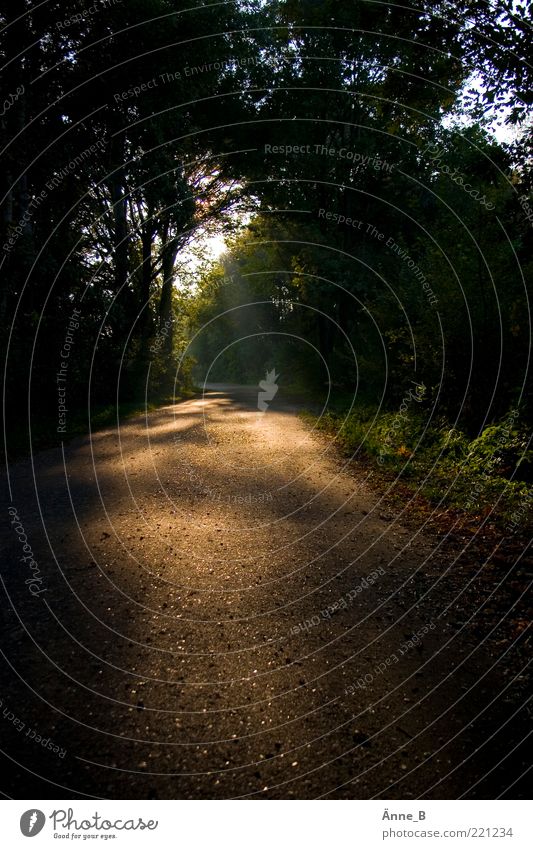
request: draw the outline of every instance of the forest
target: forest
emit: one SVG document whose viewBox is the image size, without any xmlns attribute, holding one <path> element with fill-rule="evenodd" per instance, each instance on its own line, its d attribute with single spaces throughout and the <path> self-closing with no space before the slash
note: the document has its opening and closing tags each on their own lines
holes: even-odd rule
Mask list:
<svg viewBox="0 0 533 849">
<path fill-rule="evenodd" d="M 532 419 L 530 359 L 532 249 L 530 24 L 526 7 L 516 3 L 337 3 L 326 0 L 201 3 L 193 9 L 175 0 L 96 3 L 89 11 L 83 2 L 2 3 L 2 280 L 1 312 L 7 453 L 50 444 L 125 409 L 185 395 L 205 380 L 254 384 L 273 367 L 290 386 L 320 404 L 328 393 L 329 427 L 356 404 L 341 440 L 358 447 L 361 421 L 386 422 L 412 386 L 424 387 L 416 408 L 445 452 L 458 453 L 442 433 L 459 433 L 465 445 L 518 411 L 498 468 L 517 481 L 530 480 L 531 460 L 526 433 Z M 223 254 L 215 257 L 207 248 L 215 236 L 225 241 Z M 67 332 L 72 349 L 68 364 L 61 354 Z"/>
<path fill-rule="evenodd" d="M 3 795 L 11 799 L 194 799 L 510 799 L 527 797 L 530 671 L 533 389 L 531 379 L 531 302 L 533 271 L 532 3 L 501 0 L 0 0 L 0 335 L 6 480 L 1 535 L 4 634 L 0 656 Z M 19 822 L 25 837 L 38 825 L 29 809 Z M 219 821 L 195 816 L 200 830 Z"/>
</svg>

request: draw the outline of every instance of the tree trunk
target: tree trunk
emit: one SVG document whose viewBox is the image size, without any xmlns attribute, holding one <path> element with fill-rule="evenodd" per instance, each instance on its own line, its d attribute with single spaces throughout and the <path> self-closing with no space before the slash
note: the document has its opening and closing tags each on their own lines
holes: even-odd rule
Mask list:
<svg viewBox="0 0 533 849">
<path fill-rule="evenodd" d="M 129 231 L 128 227 L 125 176 L 123 165 L 125 160 L 125 136 L 121 134 L 112 138 L 111 147 L 111 168 L 112 174 L 108 183 L 112 201 L 114 226 L 113 240 L 114 244 L 114 264 L 115 292 L 118 298 L 127 285 L 129 262 Z"/>
<path fill-rule="evenodd" d="M 154 230 L 152 220 L 149 218 L 142 223 L 142 262 L 141 275 L 140 302 L 142 335 L 146 338 L 149 336 L 152 330 L 152 315 L 150 307 L 150 297 L 153 279 L 152 247 L 153 247 Z"/>
<path fill-rule="evenodd" d="M 173 350 L 174 336 L 174 317 L 172 303 L 172 293 L 174 277 L 174 268 L 177 252 L 178 251 L 173 240 L 164 244 L 162 251 L 162 264 L 163 280 L 160 299 L 159 310 L 159 317 L 160 329 L 165 329 L 163 349 L 166 353 L 171 354 Z"/>
</svg>

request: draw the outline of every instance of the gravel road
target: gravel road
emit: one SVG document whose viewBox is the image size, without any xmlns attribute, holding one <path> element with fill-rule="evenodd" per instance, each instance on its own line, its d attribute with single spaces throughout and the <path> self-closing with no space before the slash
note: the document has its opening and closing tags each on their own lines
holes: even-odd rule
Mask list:
<svg viewBox="0 0 533 849">
<path fill-rule="evenodd" d="M 254 388 L 212 385 L 203 396 L 153 412 L 8 466 L 10 494 L 2 506 L 2 576 L 5 593 L 0 704 L 5 794 L 17 798 L 436 798 L 520 796 L 525 723 L 515 673 L 508 672 L 509 645 L 478 637 L 464 625 L 471 612 L 461 607 L 451 553 L 441 541 L 388 510 L 359 467 L 351 466 L 298 415 L 297 405 L 279 396 L 260 414 Z"/>
</svg>

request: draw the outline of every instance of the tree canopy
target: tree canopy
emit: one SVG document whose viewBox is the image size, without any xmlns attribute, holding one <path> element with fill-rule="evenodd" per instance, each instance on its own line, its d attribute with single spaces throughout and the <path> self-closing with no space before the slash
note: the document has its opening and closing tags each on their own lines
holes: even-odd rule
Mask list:
<svg viewBox="0 0 533 849">
<path fill-rule="evenodd" d="M 7 421 L 18 426 L 28 398 L 30 417 L 55 417 L 62 346 L 74 309 L 80 313 L 68 367 L 68 398 L 72 409 L 116 400 L 165 397 L 190 383 L 192 362 L 197 382 L 209 377 L 257 382 L 268 366 L 290 373 L 292 381 L 318 390 L 326 382 L 391 404 L 413 381 L 427 387 L 427 400 L 453 421 L 460 416 L 473 428 L 517 405 L 531 417 L 529 373 L 532 202 L 529 135 L 531 18 L 529 4 L 461 2 L 339 3 L 328 0 L 288 0 L 186 4 L 178 0 L 109 1 L 90 8 L 78 0 L 50 0 L 44 4 L 5 0 L 0 13 L 2 78 L 1 299 Z M 206 230 L 235 231 L 220 262 L 192 268 L 193 288 L 181 278 L 180 259 Z M 518 142 L 498 142 L 492 130 L 497 119 L 518 131 Z"/>
</svg>

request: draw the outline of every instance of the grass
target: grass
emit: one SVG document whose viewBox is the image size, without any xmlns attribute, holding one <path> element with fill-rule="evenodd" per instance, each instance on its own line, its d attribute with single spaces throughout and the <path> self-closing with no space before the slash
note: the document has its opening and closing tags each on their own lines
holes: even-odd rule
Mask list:
<svg viewBox="0 0 533 849">
<path fill-rule="evenodd" d="M 358 406 L 348 416 L 337 410 L 329 410 L 316 427 L 333 440 L 344 454 L 373 461 L 377 475 L 389 480 L 397 480 L 434 506 L 444 500 L 443 507 L 462 511 L 471 517 L 484 518 L 490 514 L 497 523 L 512 527 L 519 525 L 524 529 L 531 517 L 533 502 L 531 483 L 533 476 L 533 457 L 528 434 L 516 411 L 512 411 L 500 421 L 489 425 L 474 439 L 442 419 L 427 426 L 427 416 L 422 408 L 423 397 L 412 390 L 396 411 L 382 411 L 371 405 Z M 307 413 L 308 418 L 315 422 L 315 417 Z"/>
<path fill-rule="evenodd" d="M 141 401 L 121 402 L 117 409 L 117 404 L 97 405 L 91 407 L 89 424 L 88 410 L 69 412 L 66 433 L 57 433 L 58 418 L 41 417 L 37 420 L 32 421 L 31 434 L 31 450 L 35 451 L 57 446 L 62 442 L 67 442 L 78 436 L 83 436 L 116 425 L 117 419 L 121 421 L 156 410 L 163 406 L 192 398 L 196 394 L 196 390 L 183 390 L 178 397 L 162 397 L 154 402 L 148 403 Z M 23 429 L 20 424 L 7 429 L 7 438 L 10 459 L 30 453 L 29 433 L 26 425 Z"/>
</svg>

